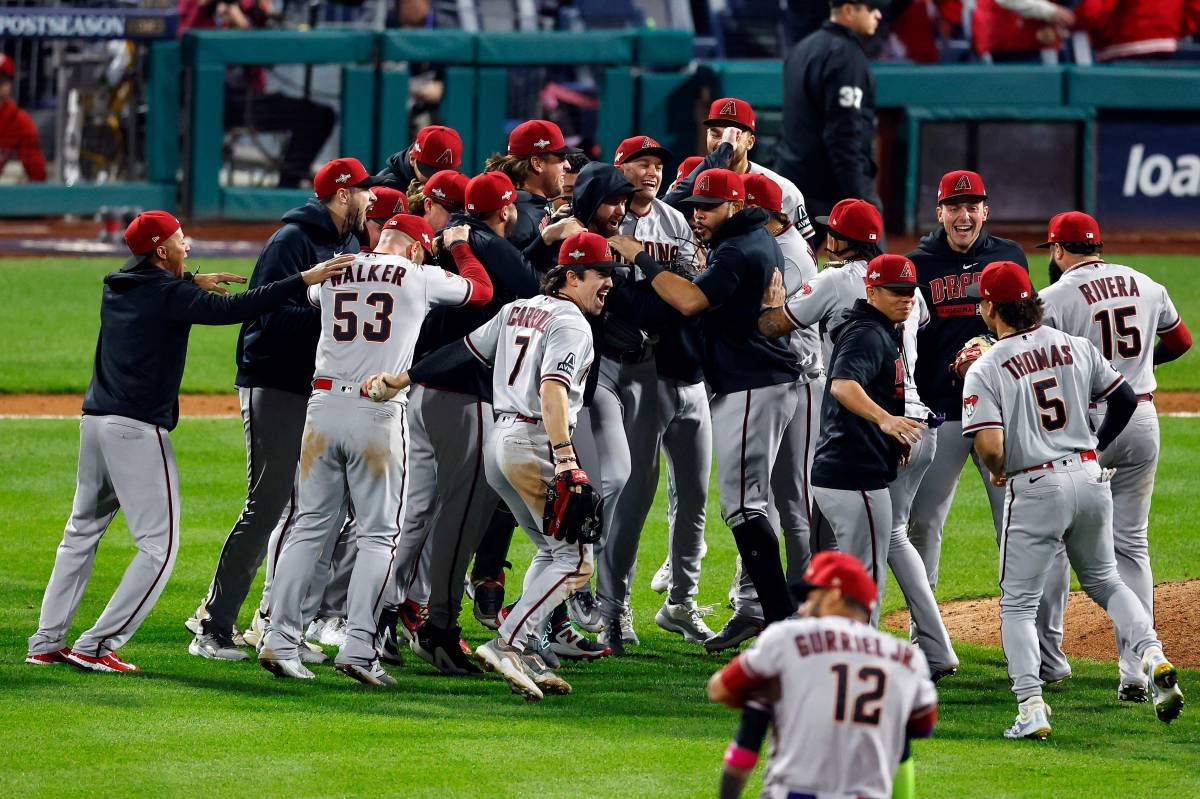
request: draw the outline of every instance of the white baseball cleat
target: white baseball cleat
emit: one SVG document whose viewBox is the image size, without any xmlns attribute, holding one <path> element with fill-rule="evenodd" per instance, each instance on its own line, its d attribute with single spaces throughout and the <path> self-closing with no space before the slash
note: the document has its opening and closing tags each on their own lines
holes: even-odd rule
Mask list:
<svg viewBox="0 0 1200 799">
<path fill-rule="evenodd" d="M 652 578 L 650 586 L 653 591 L 660 594 L 664 593 L 669 589 L 670 571 L 670 560 L 669 555 L 663 562 Z"/>
<path fill-rule="evenodd" d="M 266 626 L 266 620 L 261 611 L 262 610 L 256 610 L 250 626 L 242 633 L 243 640 L 247 646 L 257 647 L 264 634 Z"/>
<path fill-rule="evenodd" d="M 364 684 L 373 686 L 392 687 L 396 686 L 397 682 L 381 665 L 378 659 L 365 666 L 351 663 L 336 663 L 335 668 L 343 673 Z"/>
<path fill-rule="evenodd" d="M 272 649 L 263 649 L 258 658 L 259 665 L 279 678 L 309 680 L 314 679 L 313 673 L 306 668 L 299 657 L 283 659 L 276 657 Z"/>
<path fill-rule="evenodd" d="M 345 644 L 348 628 L 348 624 L 346 618 L 336 617 L 326 620 L 317 638 L 317 642 L 322 645 L 341 648 Z"/>
<path fill-rule="evenodd" d="M 207 659 L 211 659 L 231 661 L 240 661 L 248 658 L 247 653 L 237 647 L 231 639 L 217 634 L 206 633 L 196 635 L 188 647 L 189 654 Z"/>
<path fill-rule="evenodd" d="M 1045 740 L 1051 735 L 1051 727 L 1049 721 L 1051 714 L 1051 709 L 1044 701 L 1041 696 L 1033 696 L 1018 704 L 1018 714 L 1013 725 L 1004 732 L 1004 737 L 1010 739 L 1030 739 Z"/>
<path fill-rule="evenodd" d="M 498 636 L 477 648 L 474 653 L 476 658 L 486 670 L 498 673 L 506 682 L 512 691 L 530 701 L 540 701 L 543 697 L 543 693 L 529 673 L 521 652 L 505 642 Z"/>
<path fill-rule="evenodd" d="M 662 629 L 682 635 L 687 642 L 695 644 L 701 644 L 713 637 L 714 633 L 703 620 L 701 608 L 697 605 L 694 599 L 689 599 L 684 603 L 674 604 L 668 601 L 664 603 L 657 613 L 655 619 L 658 626 Z"/>
<path fill-rule="evenodd" d="M 1149 686 L 1156 714 L 1160 721 L 1169 724 L 1179 716 L 1182 711 L 1184 703 L 1184 696 L 1178 685 L 1178 676 L 1176 668 L 1168 661 L 1160 648 L 1155 646 L 1147 649 L 1143 656 L 1142 667 L 1149 680 Z"/>
<path fill-rule="evenodd" d="M 525 651 L 521 656 L 527 672 L 531 675 L 534 682 L 544 694 L 553 694 L 566 695 L 571 693 L 573 687 L 547 666 L 545 662 L 537 652 Z"/>
<path fill-rule="evenodd" d="M 194 635 L 201 634 L 201 622 L 210 617 L 207 611 L 206 602 L 202 601 L 192 615 L 185 620 L 184 625 L 186 629 Z"/>
</svg>

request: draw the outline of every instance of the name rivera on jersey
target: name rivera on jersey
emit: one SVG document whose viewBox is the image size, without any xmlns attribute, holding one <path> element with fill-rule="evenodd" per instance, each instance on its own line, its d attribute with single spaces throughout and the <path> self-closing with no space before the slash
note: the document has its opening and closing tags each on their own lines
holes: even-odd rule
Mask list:
<svg viewBox="0 0 1200 799">
<path fill-rule="evenodd" d="M 1107 276 L 1092 280 L 1077 287 L 1089 305 L 1104 300 L 1121 297 L 1140 297 L 1141 295 L 1135 280 L 1131 277 L 1127 281 L 1124 276 L 1118 275 L 1114 276 Z"/>
</svg>

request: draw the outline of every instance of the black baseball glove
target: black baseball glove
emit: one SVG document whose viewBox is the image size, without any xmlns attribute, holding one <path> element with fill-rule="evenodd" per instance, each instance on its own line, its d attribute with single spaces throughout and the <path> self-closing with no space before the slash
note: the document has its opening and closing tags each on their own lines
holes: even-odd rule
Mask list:
<svg viewBox="0 0 1200 799">
<path fill-rule="evenodd" d="M 543 534 L 568 543 L 595 543 L 600 539 L 602 526 L 602 499 L 591 483 L 585 471 L 581 469 L 573 469 L 559 473 L 549 485 L 543 516 Z"/>
</svg>

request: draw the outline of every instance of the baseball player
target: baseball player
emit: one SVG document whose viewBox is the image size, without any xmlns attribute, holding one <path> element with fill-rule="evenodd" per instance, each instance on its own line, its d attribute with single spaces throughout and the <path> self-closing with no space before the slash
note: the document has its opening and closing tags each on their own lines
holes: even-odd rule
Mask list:
<svg viewBox="0 0 1200 799">
<path fill-rule="evenodd" d="M 1100 255 L 1103 245 L 1097 221 L 1085 213 L 1073 211 L 1057 215 L 1050 221 L 1045 246 L 1064 277 L 1039 294 L 1045 306 L 1045 324 L 1094 343 L 1135 392 L 1139 403 L 1129 424 L 1103 451 L 1100 467 L 1116 469 L 1110 483 L 1113 507 L 1113 532 L 1118 572 L 1153 619 L 1153 582 L 1148 545 L 1149 514 L 1160 445 L 1158 417 L 1152 402 L 1156 383 L 1153 369 L 1186 353 L 1191 348 L 1191 335 L 1163 286 L 1130 267 L 1105 262 Z M 1146 680 L 1130 641 L 1118 638 L 1120 669 L 1119 700 L 1141 702 L 1147 701 Z M 1105 413 L 1104 403 L 1097 403 L 1091 410 L 1093 426 L 1099 426 Z"/>
<path fill-rule="evenodd" d="M 374 251 L 378 243 L 380 235 L 386 222 L 398 213 L 402 213 L 406 210 L 407 204 L 405 195 L 400 190 L 381 186 L 373 188 L 372 192 L 376 198 L 367 209 L 365 230 L 368 236 L 368 243 L 363 247 L 363 251 L 368 252 Z"/>
<path fill-rule="evenodd" d="M 914 295 L 914 308 L 901 327 L 904 364 L 904 417 L 928 427 L 919 441 L 911 445 L 907 459 L 899 465 L 897 477 L 887 485 L 892 507 L 892 525 L 886 558 L 905 597 L 914 621 L 914 641 L 921 646 L 936 682 L 957 670 L 958 661 L 925 573 L 925 566 L 906 535 L 912 498 L 932 460 L 936 444 L 937 422 L 918 394 L 912 374 L 916 361 L 916 341 L 919 328 L 930 318 L 921 294 Z M 799 325 L 799 329 L 821 330 L 825 353 L 832 351 L 829 329 L 856 300 L 866 300 L 865 281 L 868 259 L 877 257 L 884 230 L 880 213 L 870 202 L 854 199 L 837 202 L 829 216 L 817 221 L 826 226 L 826 252 L 838 260 L 828 262 L 826 269 L 782 304 L 782 296 L 765 302 L 772 307 L 760 316 L 759 329 L 766 335 L 781 335 Z"/>
<path fill-rule="evenodd" d="M 485 171 L 499 170 L 508 175 L 518 190 L 517 199 L 518 220 L 509 239 L 522 250 L 535 241 L 546 217 L 549 201 L 563 194 L 564 176 L 569 169 L 568 156 L 581 154 L 581 150 L 567 145 L 559 125 L 546 120 L 537 119 L 524 122 L 514 128 L 509 135 L 505 154 L 493 154 L 485 163 Z"/>
<path fill-rule="evenodd" d="M 570 436 L 582 407 L 584 386 L 593 362 L 592 332 L 584 316 L 601 314 L 611 282 L 613 263 L 605 238 L 586 231 L 568 236 L 560 251 L 560 265 L 546 274 L 543 295 L 507 304 L 493 319 L 457 343 L 443 348 L 429 357 L 431 371 L 440 372 L 473 357 L 492 368 L 496 420 L 485 456 L 488 481 L 513 511 L 538 550 L 524 578 L 523 595 L 505 617 L 496 638 L 478 647 L 475 656 L 487 669 L 499 673 L 514 692 L 536 702 L 546 693 L 571 693 L 570 685 L 547 667 L 539 655 L 527 647 L 529 636 L 539 636 L 551 613 L 574 588 L 587 580 L 594 567 L 591 544 L 554 539 L 543 526 L 548 484 L 559 474 L 568 473 L 575 484 L 588 484 L 587 474 L 580 469 Z M 409 375 L 379 375 L 389 392 L 408 383 Z"/>
<path fill-rule="evenodd" d="M 279 677 L 305 679 L 314 677 L 298 657 L 301 598 L 337 510 L 348 498 L 354 505 L 358 547 L 349 589 L 347 638 L 336 659 L 336 668 L 366 685 L 396 685 L 379 663 L 375 640 L 378 617 L 386 589 L 393 580 L 392 564 L 404 517 L 408 438 L 403 397 L 380 407 L 362 394 L 361 383 L 376 372 L 405 370 L 411 362 L 421 321 L 434 305 L 484 305 L 491 300 L 492 286 L 486 272 L 467 248 L 457 247 L 458 276 L 435 267 L 422 267 L 435 234 L 421 218 L 400 213 L 386 223 L 377 252 L 360 254 L 345 275 L 309 295 L 321 309 L 322 332 L 318 347 L 313 391 L 305 424 L 297 502 L 297 519 L 281 551 L 271 595 L 270 621 L 259 652 L 259 664 Z M 465 242 L 468 232 L 460 227 L 448 234 L 453 241 Z"/>
<path fill-rule="evenodd" d="M 463 147 L 460 134 L 452 128 L 440 125 L 430 125 L 421 129 L 410 146 L 390 156 L 384 169 L 378 173 L 376 185 L 387 187 L 407 193 L 412 183 L 423 184 L 438 171 L 460 169 Z"/>
<path fill-rule="evenodd" d="M 1084 590 L 1113 619 L 1120 640 L 1132 648 L 1151 687 L 1157 718 L 1168 724 L 1181 713 L 1183 702 L 1175 667 L 1166 659 L 1146 609 L 1118 574 L 1114 553 L 1112 496 L 1108 482 L 1102 479 L 1096 449 L 1107 450 L 1138 408 L 1135 392 L 1091 342 L 1042 325 L 1042 305 L 1022 265 L 1003 261 L 988 265 L 978 280 L 981 318 L 999 339 L 967 372 L 962 403 L 963 433 L 983 460 L 994 484 L 1005 489 L 1004 521 L 1000 546 L 1001 636 L 1013 690 L 1020 704 L 1015 723 L 1003 734 L 1008 738 L 1047 738 L 1050 733 L 1050 709 L 1043 701 L 1035 617 L 1047 574 L 1054 566 L 1055 553 L 1064 548 Z M 1094 433 L 1084 408 L 1099 400 L 1107 400 L 1107 413 Z"/>
<path fill-rule="evenodd" d="M 419 207 L 409 209 L 412 213 L 424 217 L 436 234 L 449 226 L 450 216 L 456 213 L 462 213 L 465 203 L 465 193 L 469 178 L 456 171 L 444 170 L 435 174 L 421 187 Z"/>
<path fill-rule="evenodd" d="M 873 629 L 868 624 L 878 590 L 859 561 L 845 553 L 823 552 L 815 554 L 804 577 L 808 593 L 800 618 L 791 618 L 769 628 L 751 647 L 711 677 L 708 687 L 710 700 L 736 708 L 754 700 L 770 707 L 776 730 L 764 777 L 763 797 L 891 797 L 894 777 L 909 739 L 931 736 L 937 719 L 937 695 L 922 652 L 909 643 Z M 752 767 L 757 755 L 732 743 L 724 756 L 727 764 Z"/>
<path fill-rule="evenodd" d="M 117 654 L 152 610 L 170 577 L 179 547 L 179 476 L 170 435 L 178 421 L 178 396 L 191 326 L 231 324 L 245 321 L 278 308 L 308 286 L 344 271 L 352 256 L 335 257 L 295 275 L 228 297 L 218 284 L 244 283 L 246 279 L 227 273 L 197 275 L 185 272 L 189 247 L 178 219 L 162 210 L 140 213 L 126 228 L 124 239 L 135 259 L 119 271 L 106 275 L 93 375 L 84 398 L 76 488 L 72 509 L 43 599 L 37 632 L 29 638 L 26 662 L 35 665 L 69 662 L 85 670 L 122 673 L 140 670 Z M 67 649 L 64 640 L 87 586 L 99 543 L 118 510 L 123 509 L 137 552 L 100 617 Z M 228 660 L 246 657 L 227 637 L 214 644 L 227 651 Z"/>
<path fill-rule="evenodd" d="M 659 452 L 669 425 L 698 431 L 709 426 L 708 404 L 702 385 L 661 378 L 656 356 L 658 336 L 648 336 L 613 312 L 606 317 L 599 387 L 614 394 L 619 404 L 629 453 L 630 473 L 640 477 L 626 482 L 615 501 L 600 560 L 597 592 L 604 617 L 618 619 L 629 614 L 631 584 L 642 530 L 657 488 Z M 637 190 L 629 197 L 627 210 L 612 241 L 619 254 L 632 265 L 630 279 L 644 279 L 637 266 L 639 257 L 678 267 L 693 275 L 699 272 L 699 257 L 690 226 L 681 213 L 657 198 L 664 163 L 672 156 L 651 137 L 634 135 L 618 145 L 613 163 Z M 674 451 L 669 455 L 675 480 L 685 483 L 685 505 L 676 504 L 670 547 L 682 575 L 656 616 L 656 624 L 694 643 L 702 643 L 714 634 L 705 623 L 696 604 L 706 490 L 693 490 L 700 482 L 707 482 L 711 467 L 711 445 L 692 435 L 671 435 Z M 673 321 L 694 335 L 695 326 L 664 307 Z M 667 336 L 688 335 L 680 330 Z"/>
<path fill-rule="evenodd" d="M 1000 534 L 1003 493 L 989 482 L 982 462 L 961 437 L 962 374 L 978 351 L 970 348 L 961 360 L 956 354 L 970 338 L 988 333 L 978 314 L 977 301 L 967 296 L 967 290 L 987 264 L 1004 259 L 1026 265 L 1025 253 L 1016 242 L 990 235 L 985 226 L 989 212 L 987 191 L 982 177 L 974 171 L 956 170 L 944 174 L 939 182 L 936 213 L 941 228 L 924 237 L 917 249 L 907 254 L 917 267 L 920 290 L 931 313 L 931 321 L 918 333 L 915 378 L 920 395 L 934 413 L 944 417 L 933 460 L 913 499 L 910 522 L 910 540 L 922 557 L 931 587 L 936 590 L 943 529 L 966 458 L 972 457 L 987 492 L 998 541 Z M 1048 581 L 1039 616 L 1039 633 L 1043 650 L 1043 678 L 1059 682 L 1072 674 L 1061 648 L 1062 632 L 1061 622 L 1070 581 L 1064 556 Z"/>
<path fill-rule="evenodd" d="M 688 176 L 678 181 L 664 200 L 674 206 L 692 193 L 692 184 L 702 171 L 713 168 L 725 168 L 740 175 L 763 174 L 778 184 L 782 193 L 783 212 L 805 238 L 813 237 L 814 231 L 800 191 L 792 181 L 765 167 L 749 160 L 748 153 L 755 145 L 755 112 L 750 104 L 737 98 L 719 98 L 712 103 L 706 120 L 708 156 Z"/>
<path fill-rule="evenodd" d="M 666 270 L 648 274 L 655 292 L 680 313 L 690 316 L 712 309 L 704 315 L 705 376 L 714 393 L 711 402 L 722 514 L 733 533 L 744 567 L 756 587 L 767 623 L 785 618 L 795 610 L 786 587 L 777 538 L 767 515 L 771 478 L 787 422 L 795 416 L 796 395 L 791 386 L 800 372 L 785 343 L 762 335 L 756 328 L 763 291 L 784 260 L 778 244 L 765 227 L 769 216 L 761 209 L 744 207 L 746 192 L 740 176 L 726 169 L 703 171 L 695 181 L 690 202 L 694 207 L 694 231 L 710 248 L 707 268 L 694 282 Z"/>
<path fill-rule="evenodd" d="M 452 370 L 427 374 L 418 366 L 412 373 L 414 384 L 409 401 L 409 419 L 412 429 L 412 463 L 408 513 L 397 556 L 397 573 L 401 598 L 409 601 L 423 549 L 429 547 L 430 584 L 428 617 L 413 626 L 409 645 L 413 652 L 448 674 L 467 674 L 476 667 L 461 649 L 458 620 L 468 563 L 499 501 L 486 480 L 484 449 L 493 425 L 492 379 L 474 359 L 467 359 Z M 506 302 L 536 295 L 539 286 L 533 270 L 507 237 L 517 222 L 516 190 L 504 172 L 494 171 L 475 176 L 466 184 L 464 214 L 451 216 L 452 225 L 465 224 L 471 230 L 466 244 L 487 269 L 494 287 L 491 302 L 480 307 L 436 310 L 426 322 L 416 348 L 420 358 L 444 345 L 461 341 L 463 336 L 490 320 Z"/>
<path fill-rule="evenodd" d="M 311 393 L 316 346 L 320 331 L 319 312 L 302 298 L 295 298 L 280 308 L 243 324 L 237 348 L 237 383 L 245 431 L 247 458 L 247 499 L 221 550 L 209 591 L 186 626 L 194 633 L 232 639 L 237 614 L 248 593 L 255 574 L 273 541 L 266 574 L 271 577 L 279 543 L 294 517 L 294 489 L 307 399 Z M 289 276 L 338 254 L 359 252 L 368 207 L 377 199 L 371 189 L 376 182 L 356 158 L 337 158 L 323 165 L 314 178 L 314 198 L 283 215 L 284 224 L 266 243 L 249 281 L 253 287 Z M 255 614 L 250 628 L 260 634 L 264 621 L 265 601 Z M 318 661 L 325 656 L 316 650 L 307 654 Z M 192 642 L 208 651 L 207 642 Z"/>
</svg>

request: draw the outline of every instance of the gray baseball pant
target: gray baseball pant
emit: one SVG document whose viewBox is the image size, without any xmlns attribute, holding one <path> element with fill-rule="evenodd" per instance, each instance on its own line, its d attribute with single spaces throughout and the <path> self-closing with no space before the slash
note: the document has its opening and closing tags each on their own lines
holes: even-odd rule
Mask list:
<svg viewBox="0 0 1200 799">
<path fill-rule="evenodd" d="M 813 486 L 813 494 L 822 519 L 832 531 L 838 551 L 845 552 L 859 559 L 877 586 L 886 583 L 886 568 L 893 524 L 892 501 L 888 487 L 871 490 L 847 490 Z M 878 603 L 871 616 L 872 625 L 877 625 L 879 613 Z"/>
<path fill-rule="evenodd" d="M 1101 467 L 1117 469 L 1110 480 L 1113 509 L 1113 533 L 1117 568 L 1122 580 L 1135 594 L 1148 614 L 1153 618 L 1154 585 L 1148 545 L 1149 514 L 1160 448 L 1160 435 L 1158 415 L 1153 402 L 1141 401 L 1127 425 L 1102 455 Z M 1140 659 L 1129 641 L 1123 640 L 1117 633 L 1121 684 L 1146 684 L 1146 678 L 1141 669 Z M 1102 423 L 1106 405 L 1102 404 L 1090 412 L 1094 429 Z"/>
<path fill-rule="evenodd" d="M 943 531 L 960 477 L 968 457 L 972 459 L 987 492 L 997 540 L 999 541 L 1004 491 L 990 482 L 988 470 L 973 449 L 973 440 L 962 437 L 962 421 L 946 421 L 939 429 L 938 441 L 933 460 L 913 500 L 910 516 L 909 538 L 924 562 L 931 589 L 936 592 Z M 1056 678 L 1070 674 L 1071 669 L 1062 650 L 1062 624 L 1069 588 L 1069 571 L 1065 551 L 1060 551 L 1055 560 L 1055 565 L 1048 575 L 1038 614 L 1038 633 L 1041 644 L 1043 663 L 1042 674 Z"/>
<path fill-rule="evenodd" d="M 346 618 L 349 585 L 357 553 L 356 528 L 352 515 L 348 515 L 343 523 L 332 554 L 328 580 L 324 585 L 316 618 Z"/>
<path fill-rule="evenodd" d="M 605 617 L 618 616 L 627 604 L 643 527 L 657 488 L 658 458 L 660 432 L 657 370 L 653 358 L 637 363 L 621 363 L 609 358 L 602 358 L 598 393 L 605 388 L 616 396 L 621 412 L 629 460 L 629 470 L 624 484 L 616 496 L 611 513 L 605 507 L 605 516 L 612 520 L 605 534 L 605 546 L 598 555 L 597 598 Z M 627 478 L 632 474 L 639 475 L 635 481 Z"/>
<path fill-rule="evenodd" d="M 203 603 L 209 617 L 205 624 L 211 628 L 230 633 L 248 593 L 255 575 L 267 552 L 272 532 L 281 521 L 292 493 L 300 451 L 308 396 L 270 388 L 243 388 L 238 389 L 246 441 L 247 477 L 247 495 L 243 509 L 223 545 L 208 593 Z"/>
<path fill-rule="evenodd" d="M 1123 583 L 1117 571 L 1112 534 L 1112 500 L 1108 484 L 1099 480 L 1100 466 L 1094 462 L 1080 462 L 1074 455 L 1065 466 L 1056 460 L 1054 469 L 1010 477 L 1007 485 L 1004 524 L 1001 537 L 999 573 L 1001 592 L 1001 635 L 1013 691 L 1019 702 L 1042 693 L 1039 667 L 1044 671 L 1035 619 L 1039 611 L 1039 597 L 1050 571 L 1055 567 L 1055 554 L 1064 548 L 1085 592 L 1111 617 L 1122 639 L 1128 641 L 1139 658 L 1148 646 L 1161 646 L 1149 616 L 1136 595 Z M 1032 476 L 1039 481 L 1035 484 L 1028 482 Z"/>
<path fill-rule="evenodd" d="M 707 391 L 703 383 L 688 384 L 675 380 L 660 378 L 657 386 L 661 448 L 666 461 L 668 474 L 668 548 L 670 564 L 668 599 L 673 604 L 682 603 L 697 596 L 704 536 L 709 483 L 712 465 L 712 424 Z M 653 473 L 646 476 L 646 481 L 657 486 L 659 462 L 656 458 Z"/>
<path fill-rule="evenodd" d="M 137 552 L 109 601 L 94 625 L 79 636 L 72 648 L 94 657 L 102 657 L 126 644 L 152 610 L 170 577 L 179 547 L 179 476 L 170 436 L 166 429 L 125 417 L 84 415 L 80 422 L 80 444 L 75 497 L 42 602 L 37 632 L 27 641 L 29 654 L 49 653 L 61 649 L 88 583 L 100 540 L 118 510 L 123 510 Z"/>
</svg>

